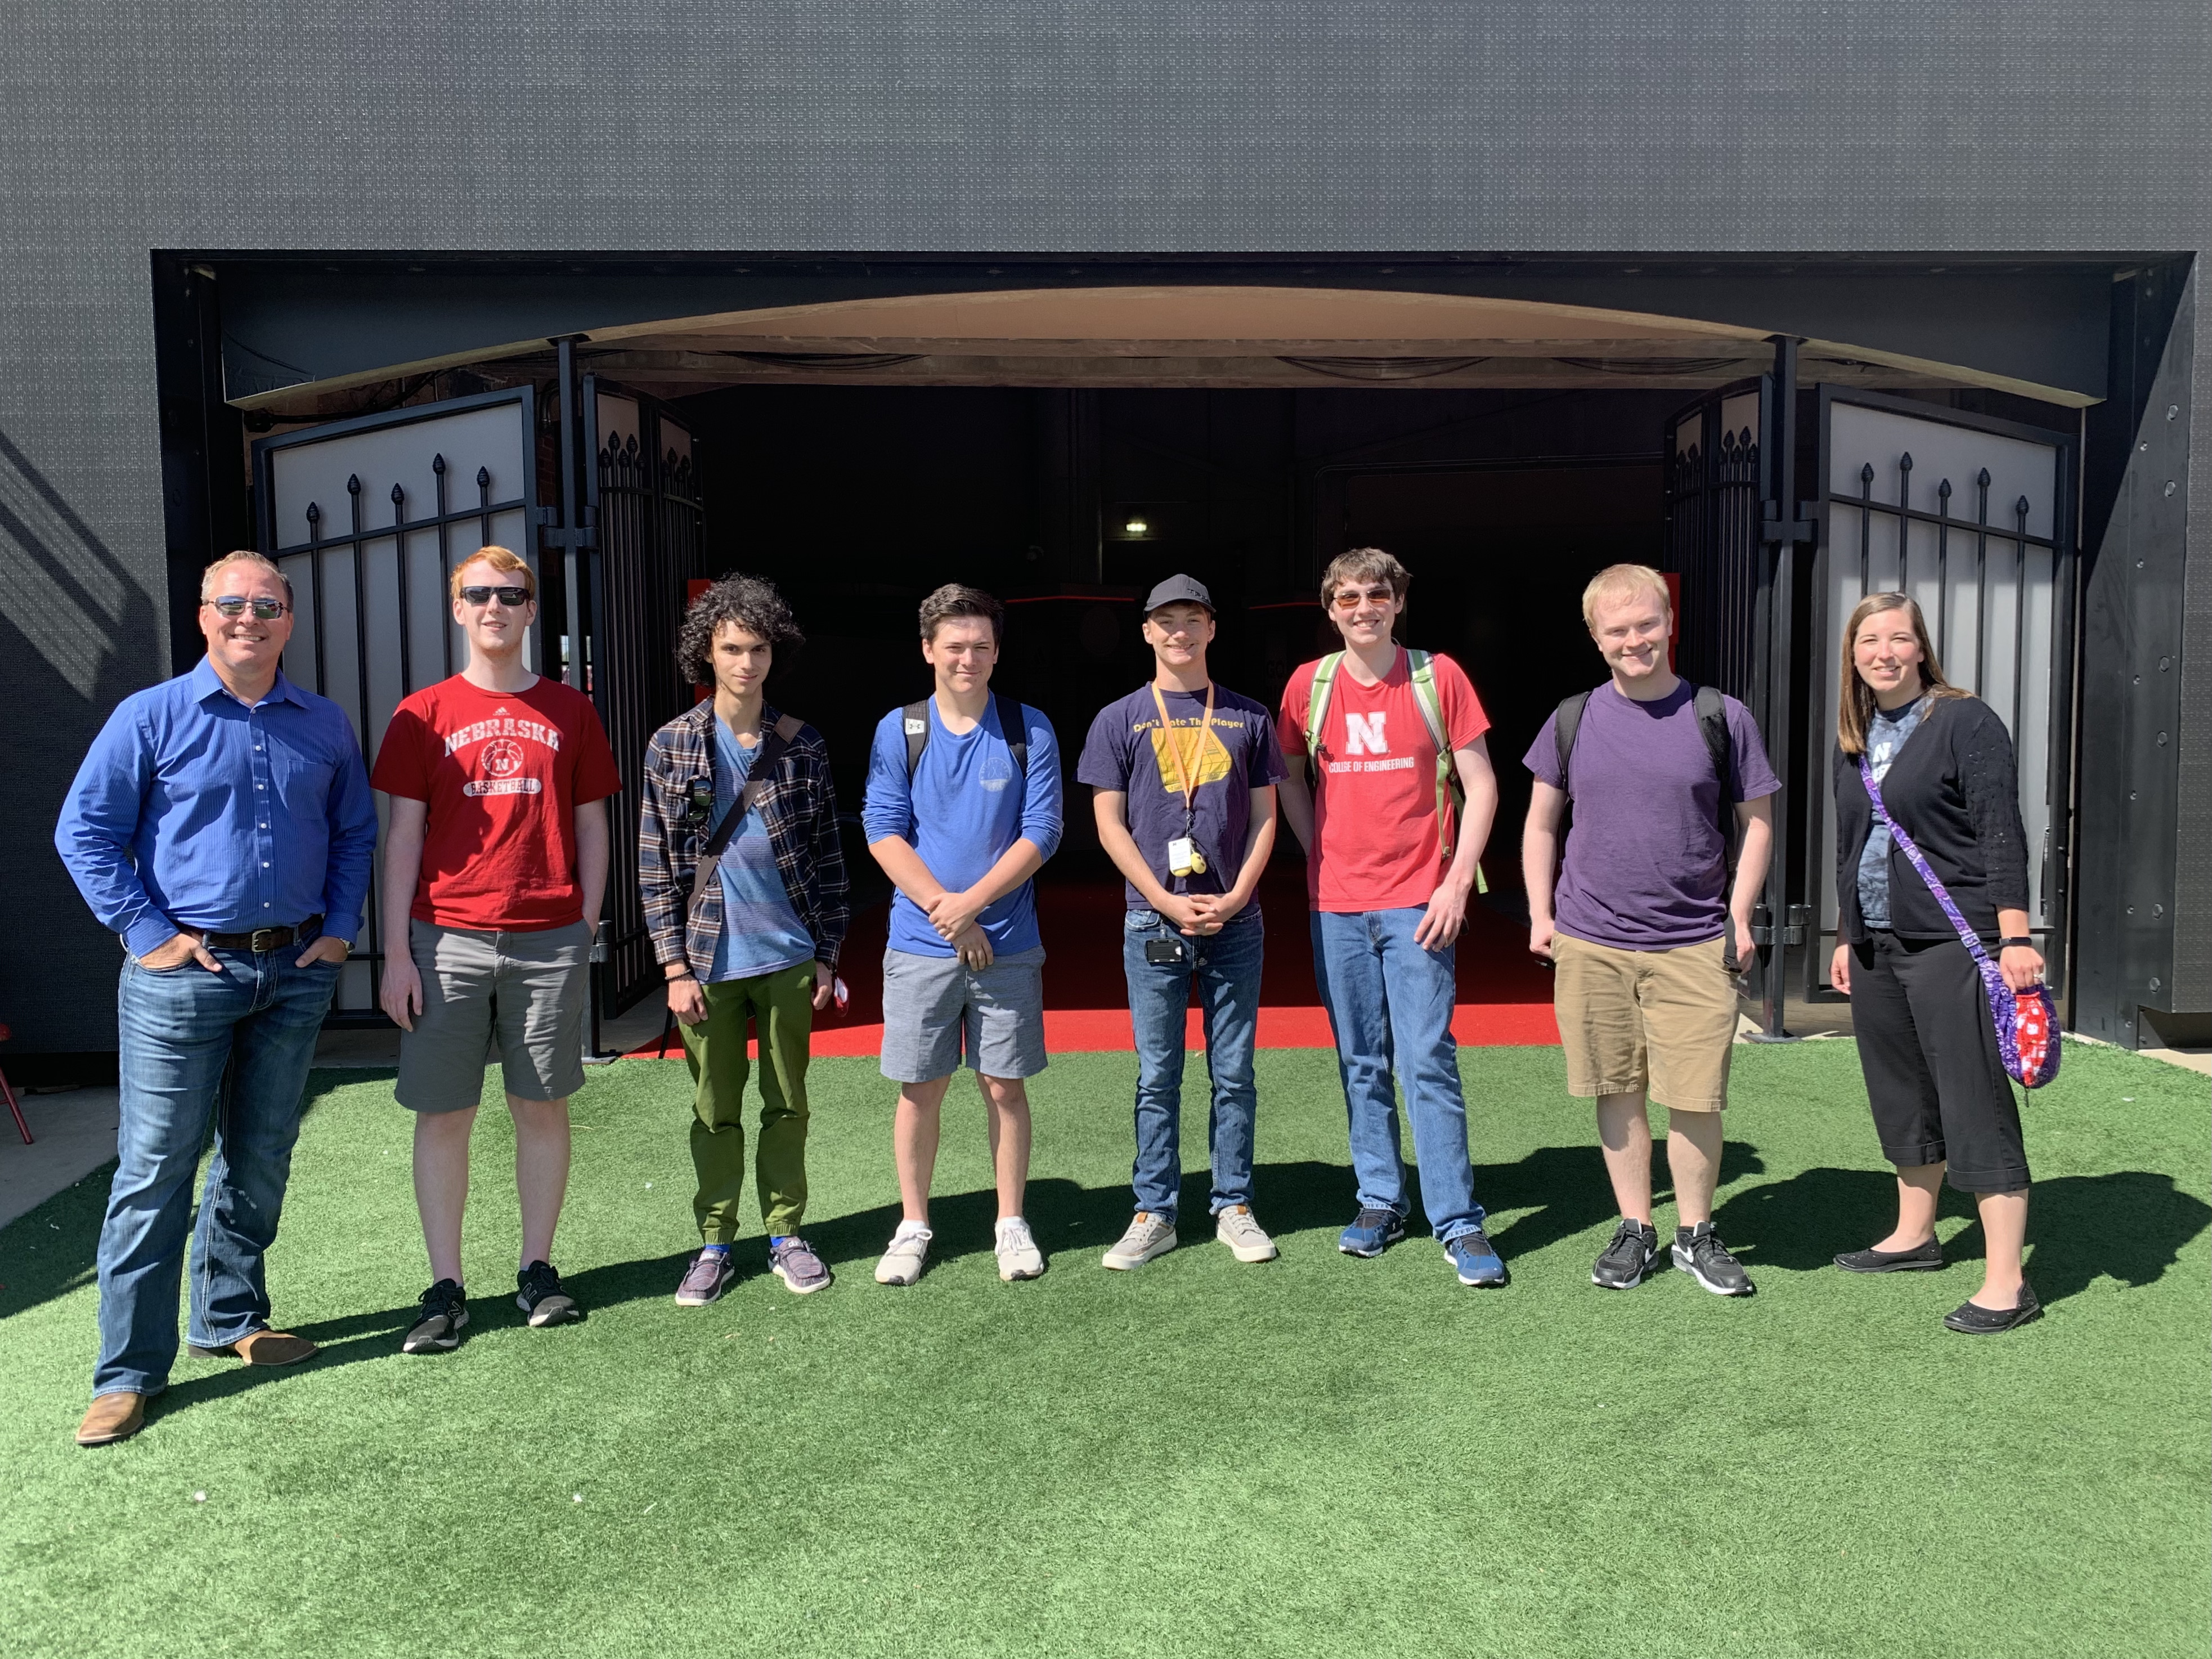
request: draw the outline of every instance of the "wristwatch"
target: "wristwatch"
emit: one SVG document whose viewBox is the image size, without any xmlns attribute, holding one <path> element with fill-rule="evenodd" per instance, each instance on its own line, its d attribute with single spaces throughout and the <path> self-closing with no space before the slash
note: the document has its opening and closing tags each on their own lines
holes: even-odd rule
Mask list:
<svg viewBox="0 0 2212 1659">
<path fill-rule="evenodd" d="M 2027 936 L 2002 937 L 1999 939 L 2000 949 L 2016 948 L 2035 949 L 2033 939 Z"/>
</svg>

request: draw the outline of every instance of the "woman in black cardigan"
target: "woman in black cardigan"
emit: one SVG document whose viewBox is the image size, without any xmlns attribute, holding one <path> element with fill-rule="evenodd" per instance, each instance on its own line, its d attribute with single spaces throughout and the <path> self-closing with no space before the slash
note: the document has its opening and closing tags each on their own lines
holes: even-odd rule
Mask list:
<svg viewBox="0 0 2212 1659">
<path fill-rule="evenodd" d="M 1940 1269 L 1944 1261 L 1934 1231 L 1941 1183 L 1975 1194 L 1985 1240 L 1984 1285 L 1943 1322 L 1953 1331 L 1991 1334 L 2028 1322 L 2041 1310 L 2021 1271 L 2029 1176 L 2021 1125 L 1977 966 L 1927 885 L 1876 819 L 1859 768 L 1867 757 L 1893 818 L 1911 838 L 2016 992 L 2040 981 L 2045 966 L 2028 934 L 2027 861 L 2011 738 L 1994 710 L 1942 678 L 1919 607 L 1906 595 L 1884 592 L 1860 601 L 1844 631 L 1834 793 L 1838 816 L 1839 935 L 1831 978 L 1850 997 L 1863 1068 L 1883 1154 L 1897 1167 L 1899 1216 L 1895 1230 L 1872 1247 L 1836 1257 L 1839 1268 L 1863 1273 Z"/>
</svg>

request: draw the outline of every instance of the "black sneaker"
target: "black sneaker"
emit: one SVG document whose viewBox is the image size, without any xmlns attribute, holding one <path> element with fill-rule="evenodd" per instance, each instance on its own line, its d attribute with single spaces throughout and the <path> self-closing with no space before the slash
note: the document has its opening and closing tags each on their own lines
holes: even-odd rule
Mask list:
<svg viewBox="0 0 2212 1659">
<path fill-rule="evenodd" d="M 1610 1243 L 1595 1263 L 1590 1281 L 1601 1288 L 1626 1289 L 1638 1286 L 1649 1274 L 1657 1248 L 1657 1235 L 1652 1224 L 1624 1218 L 1619 1224 Z"/>
<path fill-rule="evenodd" d="M 1693 1228 L 1679 1227 L 1671 1253 L 1674 1267 L 1691 1274 L 1705 1290 L 1722 1296 L 1739 1297 L 1753 1295 L 1756 1288 L 1737 1260 L 1729 1253 L 1708 1222 Z"/>
<path fill-rule="evenodd" d="M 468 1325 L 470 1318 L 462 1286 L 452 1279 L 442 1279 L 421 1295 L 417 1320 L 403 1340 L 402 1352 L 408 1354 L 449 1352 L 458 1346 L 460 1332 Z"/>
<path fill-rule="evenodd" d="M 539 1261 L 530 1263 L 518 1273 L 517 1306 L 526 1314 L 528 1325 L 536 1328 L 580 1319 L 581 1313 L 574 1298 L 566 1292 L 557 1273 L 548 1261 Z"/>
</svg>

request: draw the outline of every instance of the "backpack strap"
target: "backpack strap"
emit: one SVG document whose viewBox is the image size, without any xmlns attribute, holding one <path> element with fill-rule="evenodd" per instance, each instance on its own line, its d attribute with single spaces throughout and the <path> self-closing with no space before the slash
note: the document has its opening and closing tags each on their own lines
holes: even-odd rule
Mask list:
<svg viewBox="0 0 2212 1659">
<path fill-rule="evenodd" d="M 906 748 L 906 768 L 908 779 L 910 786 L 929 739 L 931 726 L 927 698 L 905 706 L 902 711 Z"/>
<path fill-rule="evenodd" d="M 1571 799 L 1572 793 L 1570 769 L 1570 760 L 1580 722 L 1591 694 L 1586 690 L 1569 696 L 1559 703 L 1554 719 L 1555 750 L 1563 792 Z"/>
<path fill-rule="evenodd" d="M 1432 656 L 1425 651 L 1407 648 L 1409 678 L 1415 698 L 1436 753 L 1436 793 L 1440 828 L 1455 821 L 1455 809 L 1462 804 L 1462 796 L 1453 761 L 1437 684 Z M 1449 863 L 1455 851 L 1449 833 L 1442 834 L 1442 856 Z M 1479 883 L 1487 890 L 1478 870 Z"/>
<path fill-rule="evenodd" d="M 1029 751 L 1028 736 L 1020 702 L 994 694 L 1003 738 L 1008 745 L 1018 779 L 1025 793 Z"/>
<path fill-rule="evenodd" d="M 1344 653 L 1340 651 L 1325 655 L 1316 665 L 1310 687 L 1306 728 L 1306 746 L 1310 763 L 1318 767 L 1317 753 L 1335 675 L 1340 668 Z"/>
<path fill-rule="evenodd" d="M 1723 695 L 1717 687 L 1697 685 L 1693 700 L 1695 715 L 1720 784 L 1718 823 L 1725 848 L 1733 848 L 1735 825 L 1735 804 L 1731 798 L 1733 743 L 1728 724 Z"/>
</svg>

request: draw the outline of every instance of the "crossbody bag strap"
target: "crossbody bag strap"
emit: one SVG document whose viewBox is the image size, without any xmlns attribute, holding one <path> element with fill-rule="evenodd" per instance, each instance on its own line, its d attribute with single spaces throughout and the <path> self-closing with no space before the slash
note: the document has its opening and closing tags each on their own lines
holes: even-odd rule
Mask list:
<svg viewBox="0 0 2212 1659">
<path fill-rule="evenodd" d="M 1914 842 L 1888 813 L 1868 758 L 1863 754 L 1860 760 L 1860 773 L 1876 817 L 1888 829 L 1894 842 L 1944 911 L 1972 957 L 1985 973 L 1996 970 L 1976 932 L 1971 927 Z"/>
<path fill-rule="evenodd" d="M 691 902 L 696 905 L 718 872 L 720 856 L 728 846 L 748 809 L 765 794 L 783 755 L 803 726 L 795 716 L 783 715 L 763 739 L 753 763 L 729 810 L 714 827 L 701 853 L 694 878 Z"/>
</svg>

